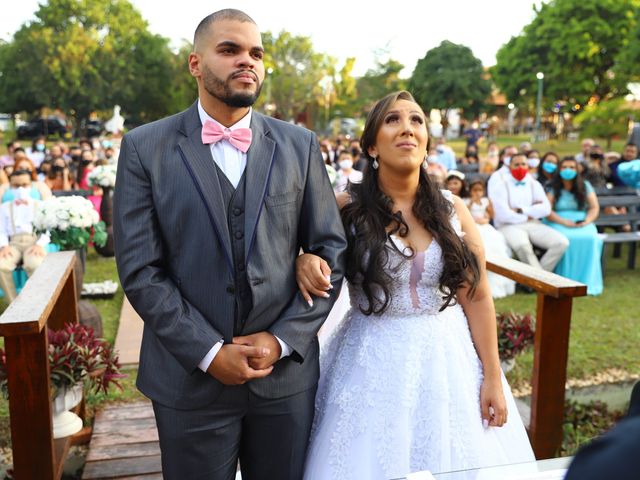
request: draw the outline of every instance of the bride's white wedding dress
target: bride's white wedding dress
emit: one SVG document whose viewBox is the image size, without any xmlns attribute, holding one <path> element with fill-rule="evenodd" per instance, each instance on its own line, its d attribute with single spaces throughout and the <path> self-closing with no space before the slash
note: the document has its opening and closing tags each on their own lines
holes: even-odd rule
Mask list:
<svg viewBox="0 0 640 480">
<path fill-rule="evenodd" d="M 392 271 L 391 302 L 384 314 L 367 316 L 359 312 L 358 305 L 369 305 L 360 287 L 349 285 L 351 308 L 343 320 L 323 344 L 321 358 L 321 377 L 316 402 L 316 415 L 310 441 L 304 478 L 308 480 L 387 479 L 402 477 L 411 472 L 428 470 L 434 473 L 469 468 L 535 460 L 524 428 L 505 378 L 503 384 L 509 413 L 507 424 L 501 428 L 483 428 L 479 403 L 480 389 L 483 377 L 482 366 L 474 347 L 464 311 L 458 304 L 438 312 L 442 302 L 437 283 L 443 267 L 441 246 L 434 240 L 424 252 L 420 252 L 410 260 L 391 250 L 389 257 Z M 400 238 L 391 237 L 401 251 L 404 247 Z M 454 215 L 451 222 L 460 235 L 459 223 Z"/>
</svg>

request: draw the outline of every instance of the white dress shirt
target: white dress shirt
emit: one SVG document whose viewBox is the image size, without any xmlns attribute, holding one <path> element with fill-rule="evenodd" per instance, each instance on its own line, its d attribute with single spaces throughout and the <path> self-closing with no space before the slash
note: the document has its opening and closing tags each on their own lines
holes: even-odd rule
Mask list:
<svg viewBox="0 0 640 480">
<path fill-rule="evenodd" d="M 0 207 L 0 249 L 9 245 L 11 237 L 17 234 L 33 234 L 33 222 L 37 201 L 30 198 L 25 200 L 27 204 L 16 205 L 13 201 L 3 203 Z M 46 247 L 50 243 L 50 238 L 48 233 L 41 235 L 35 243 L 42 247 Z M 13 211 L 13 223 L 11 217 L 12 209 Z"/>
<path fill-rule="evenodd" d="M 223 139 L 210 145 L 211 153 L 214 161 L 223 172 L 233 186 L 237 187 L 246 167 L 247 161 L 247 153 L 243 153 L 235 147 L 226 139 Z M 202 126 L 207 121 L 215 122 L 225 130 L 232 131 L 239 128 L 249 128 L 252 114 L 252 108 L 245 116 L 232 126 L 226 127 L 218 122 L 207 114 L 201 104 L 200 100 L 198 100 L 198 110 Z M 206 373 L 209 366 L 223 345 L 223 342 L 217 342 L 197 366 Z M 275 336 L 281 347 L 281 354 L 280 358 L 291 355 L 292 351 L 291 347 L 279 338 Z"/>
<path fill-rule="evenodd" d="M 541 184 L 528 173 L 520 183 L 511 175 L 496 173 L 496 177 L 489 188 L 489 196 L 494 208 L 494 226 L 498 228 L 504 225 L 522 224 L 532 219 L 540 219 L 548 216 L 551 211 L 550 203 Z M 517 213 L 514 209 L 521 209 L 523 213 Z"/>
</svg>

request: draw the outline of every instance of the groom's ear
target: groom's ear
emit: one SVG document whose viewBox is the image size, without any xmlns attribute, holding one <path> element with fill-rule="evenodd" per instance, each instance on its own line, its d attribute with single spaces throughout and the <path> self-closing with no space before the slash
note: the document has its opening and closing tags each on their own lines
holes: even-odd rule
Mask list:
<svg viewBox="0 0 640 480">
<path fill-rule="evenodd" d="M 189 54 L 188 63 L 189 71 L 193 77 L 198 78 L 202 77 L 201 76 L 200 63 L 202 58 L 200 54 L 196 52 L 192 52 Z"/>
</svg>

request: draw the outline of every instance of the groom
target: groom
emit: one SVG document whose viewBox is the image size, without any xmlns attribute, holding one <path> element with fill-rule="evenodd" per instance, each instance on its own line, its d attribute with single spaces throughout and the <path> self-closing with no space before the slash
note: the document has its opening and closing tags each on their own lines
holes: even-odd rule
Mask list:
<svg viewBox="0 0 640 480">
<path fill-rule="evenodd" d="M 189 60 L 190 73 L 196 78 L 199 98 L 187 111 L 135 129 L 123 137 L 114 203 L 114 229 L 117 265 L 124 292 L 145 323 L 137 385 L 152 401 L 159 433 L 164 479 L 233 479 L 239 458 L 244 479 L 301 479 L 319 372 L 317 332 L 331 309 L 341 282 L 346 239 L 315 135 L 306 130 L 262 115 L 251 109 L 264 79 L 263 48 L 257 24 L 242 11 L 226 9 L 207 16 L 197 27 Z M 300 248 L 324 258 L 331 268 L 334 291 L 310 307 L 296 291 L 295 260 Z"/>
</svg>

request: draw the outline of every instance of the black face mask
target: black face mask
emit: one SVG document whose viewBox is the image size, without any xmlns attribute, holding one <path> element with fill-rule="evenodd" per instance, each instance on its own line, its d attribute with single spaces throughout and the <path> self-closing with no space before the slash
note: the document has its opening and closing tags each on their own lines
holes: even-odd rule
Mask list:
<svg viewBox="0 0 640 480">
<path fill-rule="evenodd" d="M 71 157 L 74 162 L 79 162 L 81 160 L 81 156 L 79 155 L 72 155 Z"/>
<path fill-rule="evenodd" d="M 351 148 L 351 153 L 354 158 L 355 159 L 359 158 L 360 154 L 360 149 L 355 147 L 353 148 Z"/>
<path fill-rule="evenodd" d="M 54 173 L 58 173 L 63 172 L 65 167 L 57 165 L 53 165 L 51 168 L 51 172 Z"/>
<path fill-rule="evenodd" d="M 601 160 L 605 157 L 604 156 L 603 154 L 593 153 L 594 154 L 590 154 L 590 158 L 596 160 Z"/>
<path fill-rule="evenodd" d="M 81 164 L 85 166 L 89 165 L 94 162 L 91 160 L 82 159 L 81 162 Z"/>
</svg>

